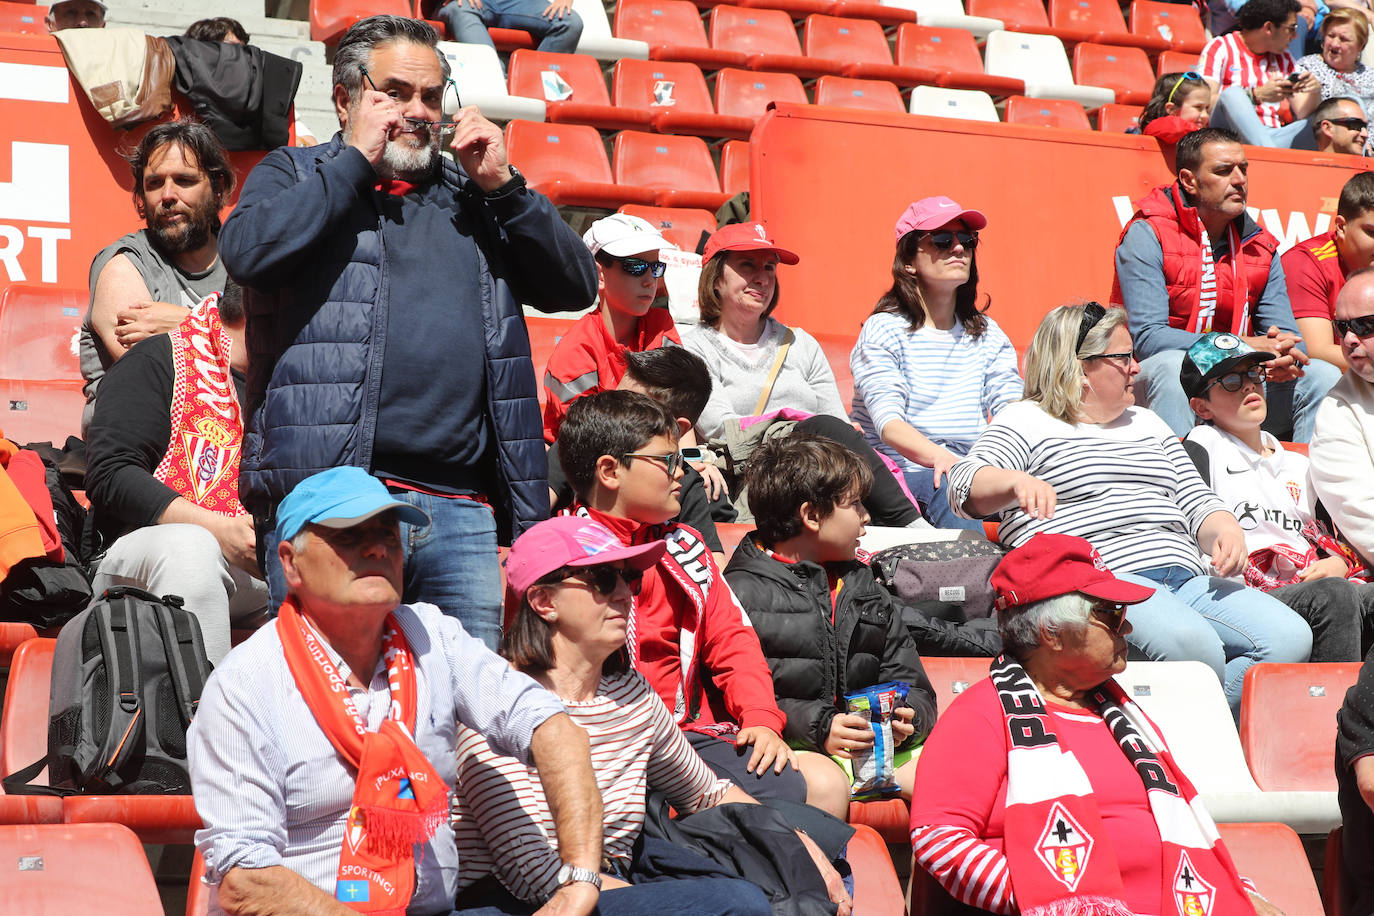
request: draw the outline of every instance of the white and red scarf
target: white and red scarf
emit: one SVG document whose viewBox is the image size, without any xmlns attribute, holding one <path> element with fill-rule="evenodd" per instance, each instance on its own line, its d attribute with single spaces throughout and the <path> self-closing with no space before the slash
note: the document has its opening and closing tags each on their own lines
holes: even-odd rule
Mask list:
<svg viewBox="0 0 1374 916">
<path fill-rule="evenodd" d="M 357 912 L 403 916 L 415 889 L 414 846 L 428 841 L 448 815 L 448 788 L 413 739 L 417 710 L 416 676 L 410 648 L 393 614 L 386 618 L 383 640 L 383 657 L 386 661 L 391 705 L 378 731 L 370 733 L 350 698 L 346 682 L 331 660 L 330 652 L 296 606 L 295 599 L 289 596 L 280 609 L 277 626 L 287 665 L 316 722 L 340 755 L 358 772 L 347 821 L 336 883 L 335 898 Z"/>
<path fill-rule="evenodd" d="M 237 516 L 246 513 L 238 498 L 238 473 L 243 434 L 242 412 L 234 387 L 230 363 L 231 340 L 222 327 L 217 307 L 219 293 L 213 293 L 189 312 L 180 324 L 168 333 L 172 351 L 173 389 L 170 411 L 170 439 L 165 453 L 153 476 L 192 503 L 225 516 Z"/>
<path fill-rule="evenodd" d="M 1019 664 L 1002 655 L 989 670 L 1004 712 L 1008 747 L 1005 849 L 1012 886 L 1021 913 L 1027 916 L 1130 916 L 1114 851 L 1102 825 L 1092 784 L 1073 754 L 1060 747 L 1052 719 L 1037 688 Z M 1254 908 L 1209 815 L 1150 721 L 1110 678 L 1088 696 L 1145 785 L 1150 808 L 1160 832 L 1162 869 L 1162 916 L 1252 916 Z"/>
<path fill-rule="evenodd" d="M 1216 330 L 1214 326 L 1219 302 L 1220 280 L 1216 273 L 1217 265 L 1213 256 L 1211 240 L 1205 228 L 1199 225 L 1201 234 L 1200 245 L 1201 262 L 1199 289 L 1199 302 L 1191 317 L 1188 330 L 1194 333 L 1201 334 Z M 1232 280 L 1232 299 L 1230 309 L 1230 333 L 1243 338 L 1250 335 L 1250 311 L 1247 288 L 1242 269 L 1242 242 L 1233 223 L 1226 227 L 1231 258 Z"/>
</svg>

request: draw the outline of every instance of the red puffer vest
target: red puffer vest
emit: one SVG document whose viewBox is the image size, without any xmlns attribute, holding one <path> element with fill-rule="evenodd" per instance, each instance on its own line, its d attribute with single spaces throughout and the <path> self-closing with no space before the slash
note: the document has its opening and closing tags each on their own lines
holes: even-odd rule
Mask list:
<svg viewBox="0 0 1374 916">
<path fill-rule="evenodd" d="M 1194 330 L 1199 306 L 1201 275 L 1201 240 L 1203 228 L 1195 208 L 1185 202 L 1181 187 L 1176 184 L 1157 188 L 1137 203 L 1137 210 L 1122 232 L 1118 245 L 1135 222 L 1144 219 L 1153 229 L 1162 247 L 1164 274 L 1169 297 L 1169 327 Z M 1278 245 L 1277 239 L 1245 215 L 1241 221 L 1240 261 L 1235 264 L 1235 252 L 1229 251 L 1216 261 L 1217 301 L 1212 330 L 1234 330 L 1246 335 L 1256 334 L 1247 320 L 1242 327 L 1233 326 L 1233 317 L 1239 304 L 1235 280 L 1239 274 L 1245 290 L 1244 308 L 1251 317 L 1266 287 L 1272 261 Z M 1125 306 L 1118 278 L 1114 276 L 1111 300 L 1112 305 Z"/>
</svg>

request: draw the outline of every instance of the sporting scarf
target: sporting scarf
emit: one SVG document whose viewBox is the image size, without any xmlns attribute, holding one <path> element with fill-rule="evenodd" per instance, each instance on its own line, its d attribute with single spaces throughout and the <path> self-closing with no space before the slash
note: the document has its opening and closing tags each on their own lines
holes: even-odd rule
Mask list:
<svg viewBox="0 0 1374 916">
<path fill-rule="evenodd" d="M 416 677 L 409 646 L 393 613 L 386 620 L 382 645 L 392 701 L 386 718 L 377 732 L 369 732 L 350 699 L 345 680 L 332 662 L 329 651 L 298 610 L 294 598 L 288 597 L 279 611 L 278 630 L 288 668 L 315 720 L 339 754 L 358 771 L 347 821 L 336 883 L 335 898 L 357 912 L 403 916 L 415 886 L 414 845 L 427 842 L 447 817 L 448 787 L 412 739 L 417 712 Z"/>
<path fill-rule="evenodd" d="M 154 477 L 192 503 L 227 517 L 246 513 L 239 501 L 237 480 L 243 432 L 241 407 L 235 392 L 230 365 L 231 340 L 222 327 L 217 307 L 219 293 L 213 293 L 189 312 L 179 325 L 168 333 L 172 351 L 173 389 L 170 410 L 170 440 L 162 459 L 154 471 Z"/>
<path fill-rule="evenodd" d="M 1283 544 L 1275 544 L 1249 554 L 1243 573 L 1245 584 L 1266 591 L 1303 581 L 1298 574 L 1320 558 L 1323 554 L 1340 557 L 1346 564 L 1345 578 L 1361 583 L 1369 581 L 1369 573 L 1358 554 L 1348 545 L 1326 532 L 1320 523 L 1307 522 L 1300 531 L 1309 546 L 1305 553 Z"/>
<path fill-rule="evenodd" d="M 1024 916 L 1130 916 L 1115 853 L 1103 828 L 1091 782 L 1072 753 L 1060 749 L 1053 720 L 1033 682 L 1018 663 L 1002 655 L 989 671 L 1004 711 L 1008 740 L 1008 781 L 1005 822 L 1005 848 L 1014 896 Z M 1110 678 L 1088 696 L 1145 785 L 1150 808 L 1160 832 L 1163 889 L 1160 916 L 1252 916 L 1254 909 L 1214 824 L 1149 720 Z"/>
<path fill-rule="evenodd" d="M 1199 303 L 1191 318 L 1188 330 L 1200 334 L 1212 331 L 1217 314 L 1219 290 L 1219 279 L 1216 274 L 1217 265 L 1214 261 L 1210 237 L 1199 221 L 1201 266 L 1199 296 Z M 1233 285 L 1230 313 L 1231 325 L 1229 329 L 1232 334 L 1242 337 L 1250 334 L 1250 319 L 1247 288 L 1244 283 L 1241 267 L 1243 255 L 1241 241 L 1233 223 L 1227 226 L 1228 241 L 1230 248 Z"/>
</svg>

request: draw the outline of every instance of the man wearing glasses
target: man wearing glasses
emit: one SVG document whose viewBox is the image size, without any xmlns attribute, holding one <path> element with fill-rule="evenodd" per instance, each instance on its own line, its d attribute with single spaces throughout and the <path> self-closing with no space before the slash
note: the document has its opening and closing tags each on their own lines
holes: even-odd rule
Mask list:
<svg viewBox="0 0 1374 916">
<path fill-rule="evenodd" d="M 512 537 L 547 514 L 548 498 L 535 382 L 520 302 L 548 311 L 586 309 L 593 300 L 596 278 L 591 255 L 545 197 L 529 189 L 508 160 L 501 131 L 474 108 L 460 108 L 451 121 L 442 110 L 449 69 L 433 28 L 418 20 L 378 15 L 355 24 L 339 43 L 334 62 L 334 100 L 342 129 L 330 142 L 306 149 L 280 148 L 255 167 L 221 236 L 221 251 L 230 272 L 247 289 L 251 427 L 245 439 L 242 485 L 243 502 L 257 520 L 274 606 L 285 592 L 272 535 L 276 506 L 296 483 L 319 470 L 346 465 L 361 467 L 386 483 L 398 499 L 426 510 L 430 525 L 402 525 L 407 542 L 405 600 L 435 603 L 494 648 L 501 632 L 497 537 Z"/>
<path fill-rule="evenodd" d="M 1367 119 L 1358 101 L 1349 97 L 1336 97 L 1324 101 L 1307 118 L 1312 130 L 1317 151 L 1363 156 L 1369 135 Z"/>
</svg>

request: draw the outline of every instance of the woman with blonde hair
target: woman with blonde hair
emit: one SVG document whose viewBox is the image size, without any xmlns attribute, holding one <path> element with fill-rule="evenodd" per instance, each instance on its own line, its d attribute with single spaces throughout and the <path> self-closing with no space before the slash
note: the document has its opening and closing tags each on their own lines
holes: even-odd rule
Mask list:
<svg viewBox="0 0 1374 916">
<path fill-rule="evenodd" d="M 1321 99 L 1348 97 L 1357 100 L 1368 118 L 1374 103 L 1374 72 L 1361 61 L 1361 56 L 1368 42 L 1370 31 L 1368 13 L 1347 6 L 1331 10 L 1323 20 L 1320 30 L 1321 39 L 1321 53 L 1305 55 L 1297 63 L 1297 68 L 1312 73 L 1321 84 Z"/>
</svg>

